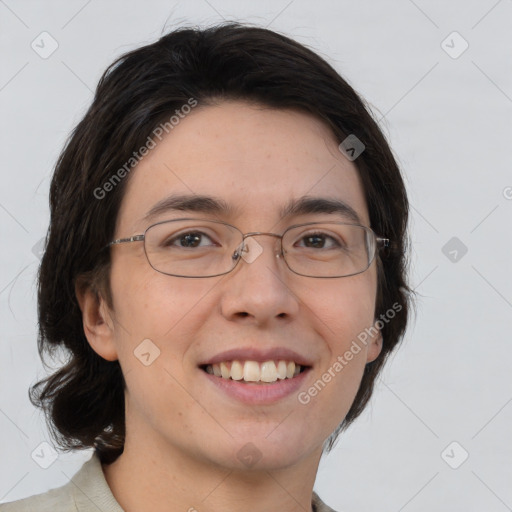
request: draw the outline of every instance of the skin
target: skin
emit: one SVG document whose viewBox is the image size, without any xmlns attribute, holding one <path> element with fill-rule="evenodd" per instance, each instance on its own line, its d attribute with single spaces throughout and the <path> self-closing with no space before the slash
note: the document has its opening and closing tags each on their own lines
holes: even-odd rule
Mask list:
<svg viewBox="0 0 512 512">
<path fill-rule="evenodd" d="M 374 324 L 377 277 L 375 261 L 365 273 L 341 279 L 317 279 L 294 275 L 274 253 L 276 238 L 256 237 L 264 252 L 252 263 L 241 261 L 231 274 L 205 279 L 190 279 L 168 276 L 155 271 L 147 262 L 141 241 L 112 247 L 111 283 L 113 308 L 87 290 L 79 296 L 85 332 L 91 347 L 106 360 L 119 360 L 126 382 L 126 442 L 124 452 L 115 462 L 102 468 L 115 498 L 126 511 L 233 511 L 243 509 L 254 511 L 311 511 L 311 496 L 324 441 L 345 417 L 356 395 L 366 363 L 378 358 L 383 343 L 380 334 L 370 339 L 358 354 L 306 406 L 299 403 L 295 393 L 271 405 L 246 406 L 222 393 L 200 376 L 199 362 L 222 351 L 242 346 L 286 346 L 312 359 L 313 367 L 300 391 L 307 390 L 348 348 L 360 332 Z M 224 102 L 214 106 L 195 108 L 131 172 L 117 221 L 115 239 L 142 233 L 150 224 L 142 219 L 151 206 L 172 193 L 205 194 L 222 198 L 238 210 L 218 217 L 246 232 L 257 231 L 280 233 L 291 223 L 331 220 L 326 213 L 281 220 L 278 211 L 288 200 L 306 195 L 341 199 L 351 205 L 366 226 L 371 225 L 356 167 L 340 153 L 333 135 L 321 121 L 303 113 L 265 108 L 242 102 Z M 143 339 L 150 339 L 160 350 L 160 355 L 147 367 L 132 353 Z M 258 463 L 248 469 L 237 459 L 238 450 L 250 441 L 262 455 Z M 152 222 L 190 215 L 190 211 L 162 214 Z"/>
</svg>

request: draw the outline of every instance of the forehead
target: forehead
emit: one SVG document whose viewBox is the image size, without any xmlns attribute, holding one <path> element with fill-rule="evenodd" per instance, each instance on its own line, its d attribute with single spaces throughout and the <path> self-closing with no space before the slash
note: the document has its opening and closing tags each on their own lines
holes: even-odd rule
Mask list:
<svg viewBox="0 0 512 512">
<path fill-rule="evenodd" d="M 238 221 L 237 226 L 243 229 L 266 229 L 282 221 L 283 212 L 291 212 L 290 205 L 305 196 L 332 200 L 345 203 L 356 212 L 362 223 L 368 225 L 369 221 L 361 182 L 355 165 L 343 156 L 337 148 L 338 144 L 329 128 L 313 116 L 295 111 L 274 109 L 231 101 L 212 106 L 198 107 L 180 121 L 131 171 L 118 217 L 117 233 L 145 229 L 149 224 L 148 213 L 171 196 L 208 196 L 219 200 L 225 208 L 215 214 L 227 221 Z M 157 215 L 165 216 L 166 212 L 162 207 Z"/>
</svg>

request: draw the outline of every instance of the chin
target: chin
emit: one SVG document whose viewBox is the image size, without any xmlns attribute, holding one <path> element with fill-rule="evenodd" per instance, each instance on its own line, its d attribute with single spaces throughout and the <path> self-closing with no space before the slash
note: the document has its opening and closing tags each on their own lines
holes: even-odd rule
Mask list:
<svg viewBox="0 0 512 512">
<path fill-rule="evenodd" d="M 223 465 L 233 470 L 245 470 L 258 471 L 283 469 L 297 464 L 302 460 L 312 455 L 315 450 L 321 451 L 324 440 L 323 438 L 316 441 L 307 439 L 309 432 L 289 431 L 282 427 L 279 433 L 279 427 L 274 427 L 259 430 L 252 435 L 247 432 L 243 435 L 238 435 L 228 441 L 231 446 L 231 450 L 224 450 Z M 226 458 L 225 453 L 231 453 L 230 457 Z"/>
</svg>

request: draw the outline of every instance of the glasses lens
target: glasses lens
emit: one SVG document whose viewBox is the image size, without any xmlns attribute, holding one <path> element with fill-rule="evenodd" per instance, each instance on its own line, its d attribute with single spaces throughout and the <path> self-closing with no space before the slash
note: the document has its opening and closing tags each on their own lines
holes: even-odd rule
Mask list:
<svg viewBox="0 0 512 512">
<path fill-rule="evenodd" d="M 152 226 L 145 232 L 145 250 L 150 265 L 156 270 L 165 274 L 184 277 L 212 277 L 230 272 L 235 266 L 243 250 L 243 235 L 237 228 L 221 222 L 196 219 L 180 219 L 159 223 Z M 287 266 L 295 273 L 311 277 L 342 277 L 361 273 L 369 267 L 376 253 L 376 240 L 372 230 L 361 226 L 332 222 L 326 222 L 297 226 L 287 230 L 283 236 L 283 253 Z"/>
<path fill-rule="evenodd" d="M 300 226 L 289 229 L 283 237 L 283 251 L 286 262 L 291 270 L 297 274 L 314 277 L 342 277 L 361 273 L 368 268 L 375 254 L 375 237 L 370 229 L 360 226 L 331 222 Z"/>
<path fill-rule="evenodd" d="M 145 233 L 145 248 L 148 261 L 155 270 L 166 274 L 187 277 L 205 277 L 219 275 L 231 271 L 236 264 L 236 260 L 232 256 L 238 246 L 242 243 L 243 237 L 240 231 L 233 227 L 219 222 L 194 219 L 181 219 L 160 223 L 152 226 Z"/>
</svg>

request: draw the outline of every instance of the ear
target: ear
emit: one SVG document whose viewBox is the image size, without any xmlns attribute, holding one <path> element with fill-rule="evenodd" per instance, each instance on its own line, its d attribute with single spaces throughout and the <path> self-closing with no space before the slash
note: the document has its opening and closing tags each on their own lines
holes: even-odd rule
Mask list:
<svg viewBox="0 0 512 512">
<path fill-rule="evenodd" d="M 105 300 L 89 283 L 77 282 L 75 288 L 75 292 L 82 314 L 83 326 L 85 335 L 92 349 L 100 356 L 109 361 L 114 361 L 118 359 L 117 350 L 115 345 L 114 324 L 111 313 Z"/>
<path fill-rule="evenodd" d="M 374 324 L 373 329 L 375 329 L 375 334 L 373 334 L 369 340 L 368 344 L 367 357 L 367 363 L 374 361 L 378 357 L 382 350 L 383 340 L 381 331 L 377 325 L 381 321 L 376 321 Z"/>
</svg>

